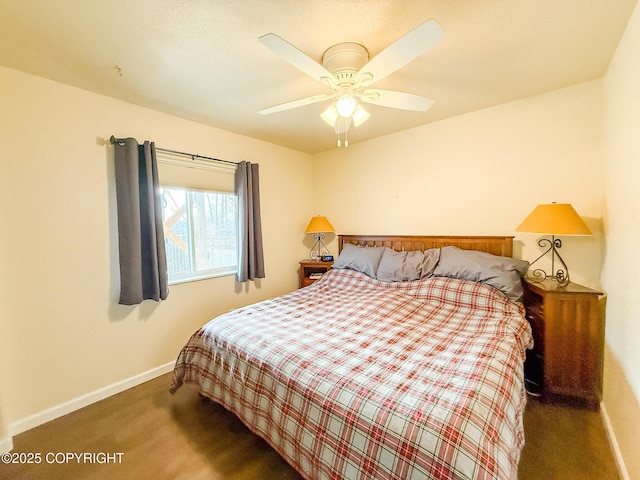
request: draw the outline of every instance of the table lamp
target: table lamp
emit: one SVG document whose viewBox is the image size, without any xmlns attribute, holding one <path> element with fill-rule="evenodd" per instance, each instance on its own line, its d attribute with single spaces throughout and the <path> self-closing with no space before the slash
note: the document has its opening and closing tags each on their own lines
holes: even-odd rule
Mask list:
<svg viewBox="0 0 640 480">
<path fill-rule="evenodd" d="M 548 247 L 540 256 L 530 264 L 529 271 L 534 264 L 551 251 L 551 275 L 547 274 L 543 269 L 538 268 L 533 270 L 531 280 L 536 281 L 542 281 L 546 279 L 555 279 L 559 285 L 564 286 L 570 282 L 568 267 L 557 250 L 562 247 L 562 242 L 556 235 L 566 236 L 589 235 L 593 233 L 570 204 L 562 204 L 552 203 L 538 205 L 524 220 L 515 231 L 551 235 L 551 239 L 545 238 L 538 239 L 538 245 L 543 248 Z M 562 266 L 556 270 L 555 263 L 556 257 Z"/>
<path fill-rule="evenodd" d="M 329 255 L 329 252 L 326 246 L 323 242 L 326 233 L 334 233 L 335 229 L 327 219 L 325 216 L 313 216 L 311 219 L 304 233 L 313 234 L 315 242 L 310 251 L 310 258 L 315 259 L 321 259 L 322 256 Z"/>
</svg>

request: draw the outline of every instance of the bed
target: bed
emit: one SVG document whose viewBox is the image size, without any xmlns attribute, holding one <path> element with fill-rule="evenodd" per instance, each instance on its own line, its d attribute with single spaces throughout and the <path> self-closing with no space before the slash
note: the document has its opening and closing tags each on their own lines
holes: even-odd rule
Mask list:
<svg viewBox="0 0 640 480">
<path fill-rule="evenodd" d="M 516 287 L 528 264 L 512 257 L 512 237 L 375 236 L 339 235 L 339 254 L 333 268 L 310 286 L 221 315 L 197 330 L 179 353 L 170 389 L 172 393 L 185 384 L 195 385 L 200 394 L 224 406 L 275 449 L 307 480 L 349 479 L 515 479 L 524 438 L 522 416 L 526 400 L 523 373 L 525 351 L 533 342 Z M 364 272 L 374 263 L 378 272 Z"/>
</svg>

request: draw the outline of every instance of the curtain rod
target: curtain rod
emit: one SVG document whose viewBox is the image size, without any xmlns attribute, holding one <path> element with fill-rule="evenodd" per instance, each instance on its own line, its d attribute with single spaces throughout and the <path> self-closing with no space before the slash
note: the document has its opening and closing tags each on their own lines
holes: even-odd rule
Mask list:
<svg viewBox="0 0 640 480">
<path fill-rule="evenodd" d="M 226 163 L 236 165 L 240 164 L 237 162 L 210 157 L 173 150 L 164 148 L 156 147 L 156 151 L 159 151 L 178 155 L 189 156 L 194 160 L 197 158 L 204 159 L 212 161 Z M 110 144 L 112 144 L 124 142 L 125 138 L 117 138 L 113 135 L 111 135 L 110 140 Z"/>
</svg>

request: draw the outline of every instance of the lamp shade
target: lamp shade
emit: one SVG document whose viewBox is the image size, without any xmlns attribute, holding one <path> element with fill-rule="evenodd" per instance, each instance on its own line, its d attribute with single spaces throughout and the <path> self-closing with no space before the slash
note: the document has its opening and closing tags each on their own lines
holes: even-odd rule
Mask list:
<svg viewBox="0 0 640 480">
<path fill-rule="evenodd" d="M 322 233 L 335 232 L 335 229 L 327 219 L 326 217 L 322 216 L 315 216 L 311 218 L 311 219 L 304 233 Z"/>
<path fill-rule="evenodd" d="M 320 116 L 326 123 L 332 127 L 334 127 L 338 118 L 339 114 L 335 104 L 332 103 Z"/>
<path fill-rule="evenodd" d="M 590 235 L 593 233 L 570 204 L 561 204 L 551 203 L 551 204 L 539 204 L 524 220 L 516 229 L 516 231 L 534 233 L 553 235 Z"/>
<path fill-rule="evenodd" d="M 370 114 L 363 108 L 358 104 L 356 107 L 355 111 L 352 116 L 352 118 L 354 122 L 354 126 L 357 127 L 366 121 L 370 116 Z"/>
</svg>

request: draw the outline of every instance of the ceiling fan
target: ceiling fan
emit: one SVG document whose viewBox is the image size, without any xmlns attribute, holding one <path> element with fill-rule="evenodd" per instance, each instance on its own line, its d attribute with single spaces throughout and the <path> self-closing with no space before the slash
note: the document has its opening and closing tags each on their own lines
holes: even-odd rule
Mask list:
<svg viewBox="0 0 640 480">
<path fill-rule="evenodd" d="M 398 109 L 417 111 L 425 111 L 434 103 L 431 99 L 408 93 L 389 90 L 369 88 L 372 84 L 386 77 L 412 61 L 437 43 L 444 35 L 444 31 L 435 20 L 429 20 L 406 34 L 391 44 L 370 60 L 368 50 L 360 44 L 349 42 L 340 43 L 330 47 L 323 53 L 321 65 L 303 52 L 274 33 L 264 35 L 258 38 L 263 44 L 284 60 L 329 88 L 330 92 L 284 103 L 259 110 L 259 114 L 270 114 L 328 100 L 335 100 L 321 115 L 322 119 L 333 127 L 338 137 L 338 146 L 341 146 L 340 134 L 345 134 L 345 146 L 349 146 L 346 134 L 352 123 L 357 127 L 371 116 L 357 101 Z"/>
</svg>

